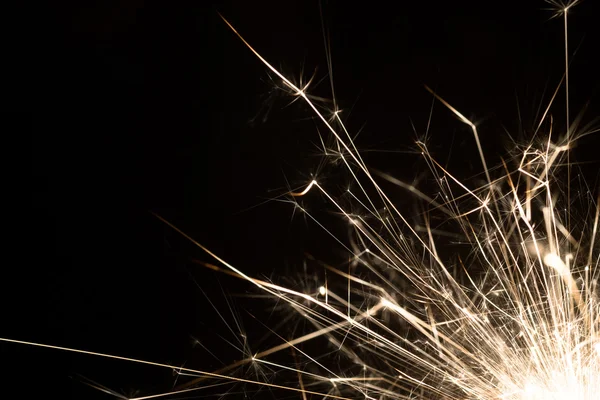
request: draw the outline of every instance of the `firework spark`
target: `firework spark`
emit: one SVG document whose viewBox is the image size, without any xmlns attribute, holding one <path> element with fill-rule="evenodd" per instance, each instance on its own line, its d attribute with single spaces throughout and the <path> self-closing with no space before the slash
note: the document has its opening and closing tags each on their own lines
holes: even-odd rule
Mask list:
<svg viewBox="0 0 600 400">
<path fill-rule="evenodd" d="M 347 195 L 356 204 L 351 212 L 316 179 L 299 190 L 288 193 L 290 201 L 308 217 L 319 222 L 295 200 L 318 190 L 353 228 L 352 244 L 346 247 L 351 256 L 347 269 L 322 264 L 331 273 L 327 281 L 313 292 L 303 292 L 251 277 L 211 252 L 164 219 L 158 217 L 212 256 L 221 266 L 203 263 L 207 267 L 244 279 L 297 312 L 313 329 L 266 350 L 255 353 L 217 371 L 208 372 L 133 359 L 5 339 L 1 340 L 61 349 L 170 368 L 180 375 L 195 377 L 175 390 L 137 399 L 148 399 L 193 392 L 212 386 L 214 382 L 249 383 L 298 392 L 305 398 L 312 396 L 341 399 L 423 399 L 592 400 L 600 393 L 600 306 L 598 286 L 600 256 L 598 234 L 600 206 L 590 191 L 574 199 L 570 184 L 564 189 L 560 183 L 571 176 L 563 174 L 561 164 L 572 168 L 567 156 L 573 143 L 593 130 L 578 131 L 569 125 L 559 141 L 554 139 L 544 112 L 533 142 L 518 149 L 500 168 L 489 168 L 478 137 L 477 126 L 434 91 L 430 91 L 448 110 L 471 128 L 487 183 L 474 188 L 457 178 L 431 155 L 425 142 L 416 143 L 439 186 L 440 195 L 434 198 L 390 176 L 368 169 L 336 109 L 324 113 L 309 94 L 309 85 L 299 87 L 270 64 L 224 19 L 227 25 L 295 98 L 304 100 L 335 140 L 336 146 L 328 150 L 349 173 L 358 191 L 348 190 Z M 380 179 L 409 190 L 425 204 L 421 224 L 412 223 L 382 188 Z M 236 376 L 233 371 L 246 364 L 294 374 L 294 383 L 279 383 Z M 447 259 L 440 251 L 440 230 L 431 225 L 439 217 L 453 228 L 444 230 L 471 249 Z M 348 366 L 341 369 L 321 354 L 312 354 L 301 345 L 319 339 L 326 339 Z M 569 212 L 565 218 L 558 210 L 576 208 L 575 202 L 592 205 L 581 219 Z M 564 16 L 566 44 L 567 12 L 577 1 L 566 4 L 551 2 Z M 290 351 L 298 362 L 284 364 L 272 356 Z M 568 89 L 568 69 L 563 82 Z"/>
<path fill-rule="evenodd" d="M 348 194 L 359 203 L 358 211 L 350 212 L 315 180 L 292 197 L 304 196 L 311 190 L 319 190 L 354 228 L 356 245 L 351 250 L 353 262 L 373 275 L 367 282 L 350 273 L 328 267 L 347 281 L 347 293 L 341 295 L 333 291 L 331 281 L 318 298 L 265 285 L 260 286 L 288 302 L 316 326 L 318 335 L 325 335 L 362 369 L 360 373 L 337 375 L 315 360 L 329 374 L 317 377 L 333 384 L 328 394 L 356 393 L 367 398 L 454 398 L 493 399 L 591 399 L 600 388 L 600 307 L 597 296 L 598 258 L 596 241 L 599 207 L 594 198 L 584 200 L 595 204 L 595 214 L 588 215 L 577 227 L 569 215 L 563 219 L 557 211 L 571 204 L 570 183 L 563 192 L 558 164 L 565 163 L 570 170 L 569 149 L 578 136 L 569 125 L 562 139 L 555 143 L 547 131 L 546 140 L 534 142 L 521 150 L 515 168 L 504 163 L 502 175 L 493 177 L 482 150 L 476 125 L 433 91 L 433 95 L 472 130 L 487 182 L 483 187 L 471 188 L 456 178 L 430 155 L 425 143 L 418 143 L 424 157 L 440 185 L 443 201 L 430 200 L 427 215 L 444 212 L 473 251 L 463 260 L 458 260 L 468 281 L 464 284 L 448 272 L 457 260 L 445 261 L 438 253 L 434 231 L 425 219 L 425 229 L 416 229 L 388 197 L 363 161 L 336 110 L 331 111 L 332 118 L 323 114 L 307 94 L 307 88 L 296 86 L 269 63 L 225 20 L 228 25 L 244 43 L 283 83 L 293 94 L 306 102 L 337 141 L 338 154 L 360 190 Z M 392 317 L 412 325 L 414 335 L 399 334 L 389 322 Z M 389 278 L 392 273 L 410 281 L 411 290 L 401 289 Z M 564 17 L 566 44 L 567 40 L 567 13 L 571 4 L 553 4 Z M 565 74 L 568 122 L 568 69 Z M 261 357 L 253 357 L 252 362 L 268 362 Z M 299 341 L 294 339 L 283 347 L 295 346 Z M 478 265 L 484 272 L 473 276 Z M 543 126 L 547 111 L 538 126 Z M 309 306 L 298 300 L 308 300 Z"/>
</svg>

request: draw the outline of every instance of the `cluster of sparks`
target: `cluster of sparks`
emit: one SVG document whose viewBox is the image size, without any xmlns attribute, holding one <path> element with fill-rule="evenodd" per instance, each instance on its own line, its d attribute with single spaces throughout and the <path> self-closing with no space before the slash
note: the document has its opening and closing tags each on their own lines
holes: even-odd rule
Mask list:
<svg viewBox="0 0 600 400">
<path fill-rule="evenodd" d="M 560 165 L 569 165 L 568 155 L 571 144 L 590 130 L 577 133 L 576 126 L 568 126 L 561 139 L 555 140 L 547 107 L 532 141 L 497 168 L 488 168 L 475 125 L 433 91 L 432 95 L 472 130 L 485 176 L 485 183 L 475 188 L 456 178 L 429 153 L 426 143 L 416 143 L 440 189 L 434 198 L 410 185 L 368 169 L 337 112 L 325 113 L 312 100 L 306 87 L 298 87 L 265 60 L 226 20 L 230 28 L 294 96 L 306 103 L 335 140 L 334 150 L 328 149 L 349 173 L 356 189 L 346 192 L 356 205 L 351 212 L 316 179 L 297 192 L 289 192 L 289 199 L 309 217 L 313 218 L 295 200 L 318 190 L 355 230 L 350 245 L 345 245 L 351 260 L 345 267 L 324 266 L 329 272 L 327 282 L 313 292 L 302 292 L 251 277 L 195 242 L 220 264 L 206 266 L 246 280 L 298 312 L 314 329 L 267 350 L 261 351 L 217 371 L 209 372 L 137 360 L 128 360 L 170 368 L 193 379 L 168 392 L 142 398 L 183 395 L 213 385 L 215 381 L 253 384 L 291 391 L 302 398 L 383 399 L 592 400 L 600 394 L 600 307 L 598 282 L 600 257 L 598 233 L 600 207 L 593 188 L 584 188 L 573 195 Z M 425 204 L 420 225 L 410 221 L 381 188 L 381 180 L 403 187 Z M 238 367 L 252 364 L 295 374 L 295 383 L 238 377 L 233 373 Z M 311 353 L 302 345 L 323 338 L 348 367 L 337 371 L 328 359 Z M 467 250 L 448 258 L 439 246 L 440 231 L 446 231 Z M 273 355 L 289 351 L 302 361 L 285 366 Z M 433 227 L 432 221 L 445 220 L 446 228 Z M 572 4 L 562 6 L 566 33 L 567 10 Z M 585 204 L 579 214 L 573 211 L 578 203 Z"/>
</svg>

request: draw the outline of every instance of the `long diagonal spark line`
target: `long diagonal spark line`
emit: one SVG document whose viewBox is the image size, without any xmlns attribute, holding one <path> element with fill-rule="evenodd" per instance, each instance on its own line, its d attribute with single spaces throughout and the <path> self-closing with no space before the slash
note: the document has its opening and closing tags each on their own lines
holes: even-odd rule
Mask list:
<svg viewBox="0 0 600 400">
<path fill-rule="evenodd" d="M 406 227 L 410 230 L 414 237 L 420 241 L 422 246 L 427 250 L 429 250 L 426 243 L 422 241 L 409 223 L 399 211 L 391 200 L 387 196 L 372 177 L 366 166 L 361 160 L 355 151 L 351 149 L 309 98 L 304 90 L 299 88 L 295 85 L 280 72 L 264 59 L 237 31 L 222 15 L 221 17 L 223 20 L 257 58 L 274 73 L 289 87 L 294 90 L 295 95 L 302 97 L 317 116 L 325 125 L 335 138 L 338 143 L 348 152 L 353 160 L 365 174 L 370 182 L 374 187 L 385 202 L 396 214 L 404 223 Z M 443 264 L 440 259 L 435 259 L 442 266 Z"/>
<path fill-rule="evenodd" d="M 196 375 L 206 376 L 212 378 L 224 379 L 228 381 L 247 383 L 293 391 L 322 396 L 326 394 L 308 390 L 302 390 L 287 386 L 273 384 L 266 382 L 261 382 L 203 371 L 177 366 L 131 358 L 71 348 L 37 343 L 4 338 L 0 338 L 0 341 L 12 343 L 65 351 L 107 358 L 164 368 L 168 368 L 178 373 L 184 372 Z M 148 396 L 131 398 L 126 398 L 129 400 L 142 400 L 151 399 L 173 395 L 201 389 L 203 388 L 197 388 L 188 390 L 179 390 L 171 392 Z M 350 400 L 346 397 L 338 396 L 328 394 L 327 397 L 342 400 Z"/>
</svg>

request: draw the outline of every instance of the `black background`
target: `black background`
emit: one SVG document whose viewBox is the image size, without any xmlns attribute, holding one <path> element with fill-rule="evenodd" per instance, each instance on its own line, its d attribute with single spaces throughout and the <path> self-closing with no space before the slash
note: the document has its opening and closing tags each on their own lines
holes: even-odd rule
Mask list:
<svg viewBox="0 0 600 400">
<path fill-rule="evenodd" d="M 223 293 L 245 293 L 250 287 L 193 265 L 190 258 L 210 259 L 150 214 L 156 212 L 241 269 L 255 276 L 299 275 L 304 250 L 335 262 L 340 254 L 317 226 L 292 215 L 291 205 L 267 200 L 308 182 L 320 161 L 316 149 L 318 125 L 307 108 L 280 95 L 273 99 L 273 86 L 265 69 L 218 17 L 221 12 L 266 59 L 292 77 L 310 77 L 316 68 L 316 82 L 327 73 L 319 6 L 317 1 L 207 2 L 176 2 L 112 1 L 58 6 L 51 18 L 55 25 L 37 39 L 42 48 L 33 52 L 33 70 L 40 82 L 20 115 L 31 139 L 23 169 L 31 172 L 5 194 L 16 201 L 6 210 L 9 241 L 5 243 L 1 337 L 193 366 L 210 370 L 220 366 L 190 339 L 224 331 L 199 286 L 230 319 Z M 480 125 L 482 143 L 493 162 L 508 144 L 505 128 L 516 138 L 526 138 L 560 79 L 564 67 L 563 26 L 542 1 L 470 2 L 427 1 L 375 3 L 323 2 L 324 19 L 330 32 L 336 96 L 351 131 L 363 130 L 357 141 L 369 163 L 410 181 L 418 165 L 410 119 L 424 133 L 432 98 L 422 87 L 426 83 Z M 52 350 L 0 342 L 5 373 L 0 379 L 21 392 L 23 398 L 110 398 L 70 378 L 78 373 L 129 395 L 134 388 L 147 395 L 173 382 L 169 371 Z M 588 103 L 583 119 L 588 122 L 599 114 L 598 99 L 596 1 L 589 0 L 574 9 L 569 20 L 571 53 L 578 49 L 571 66 L 572 117 Z M 479 164 L 468 129 L 437 104 L 434 109 L 431 141 L 435 154 L 454 160 L 455 171 L 477 171 Z M 584 138 L 572 153 L 595 188 L 597 135 Z M 239 356 L 218 340 L 205 343 L 226 362 Z M 561 96 L 554 107 L 557 131 L 564 126 Z M 312 93 L 330 96 L 327 78 Z M 374 152 L 378 149 L 407 151 L 397 154 Z M 313 197 L 312 206 L 318 210 L 324 204 Z"/>
</svg>

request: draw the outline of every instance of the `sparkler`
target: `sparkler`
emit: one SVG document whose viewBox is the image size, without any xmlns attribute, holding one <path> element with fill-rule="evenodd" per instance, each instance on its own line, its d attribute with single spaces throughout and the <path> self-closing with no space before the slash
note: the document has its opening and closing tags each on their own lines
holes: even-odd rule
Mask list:
<svg viewBox="0 0 600 400">
<path fill-rule="evenodd" d="M 289 201 L 309 218 L 319 222 L 295 201 L 314 191 L 320 192 L 353 229 L 351 245 L 345 245 L 351 260 L 345 268 L 322 265 L 330 272 L 328 280 L 313 292 L 299 291 L 252 277 L 193 240 L 167 221 L 158 217 L 212 256 L 219 265 L 203 264 L 208 267 L 246 280 L 293 309 L 313 327 L 311 332 L 288 339 L 281 338 L 281 344 L 247 357 L 217 371 L 207 372 L 138 360 L 107 356 L 169 368 L 195 378 L 169 392 L 142 398 L 155 398 L 193 392 L 220 382 L 244 382 L 297 392 L 305 398 L 368 399 L 422 399 L 593 400 L 600 394 L 600 303 L 598 285 L 600 256 L 598 234 L 600 207 L 591 189 L 574 196 L 570 184 L 562 188 L 561 164 L 567 164 L 566 180 L 570 182 L 569 149 L 578 138 L 596 131 L 568 125 L 560 140 L 549 122 L 549 110 L 559 89 L 549 103 L 530 144 L 523 146 L 498 168 L 488 168 L 476 125 L 438 94 L 428 88 L 432 95 L 472 131 L 486 183 L 475 188 L 457 178 L 431 155 L 425 142 L 416 143 L 440 189 L 435 198 L 386 174 L 371 170 L 364 162 L 336 108 L 325 114 L 309 95 L 309 85 L 299 87 L 270 64 L 224 19 L 227 25 L 296 99 L 304 101 L 336 141 L 328 151 L 349 173 L 357 190 L 348 190 L 346 196 L 356 204 L 351 212 L 317 180 L 288 194 Z M 408 190 L 423 202 L 422 222 L 417 225 L 408 218 L 381 187 L 383 180 Z M 293 383 L 243 378 L 231 372 L 244 365 L 275 369 L 296 377 Z M 439 216 L 452 228 L 443 228 L 470 249 L 448 258 L 441 251 L 440 228 L 432 226 Z M 346 367 L 304 349 L 302 345 L 324 338 Z M 567 43 L 567 12 L 577 1 L 566 4 L 551 2 L 563 16 Z M 580 219 L 571 215 L 578 203 L 592 205 Z M 290 351 L 298 362 L 283 364 L 274 356 Z M 568 57 L 564 82 L 568 99 Z M 567 208 L 566 218 L 558 211 Z"/>
</svg>

